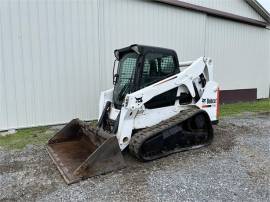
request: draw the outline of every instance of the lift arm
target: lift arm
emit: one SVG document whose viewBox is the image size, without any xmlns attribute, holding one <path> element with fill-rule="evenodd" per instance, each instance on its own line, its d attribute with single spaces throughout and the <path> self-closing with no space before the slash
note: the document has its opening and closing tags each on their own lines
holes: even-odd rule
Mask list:
<svg viewBox="0 0 270 202">
<path fill-rule="evenodd" d="M 195 97 L 195 91 L 193 85 L 193 80 L 196 78 L 205 71 L 205 68 L 207 68 L 208 80 L 212 80 L 212 60 L 208 58 L 202 57 L 201 57 L 196 60 L 187 68 L 178 74 L 172 76 L 142 89 L 133 93 L 127 95 L 124 102 L 124 106 L 128 109 L 132 111 L 140 109 L 146 102 L 150 100 L 154 97 L 168 91 L 181 85 L 185 85 L 189 91 L 192 97 Z"/>
</svg>

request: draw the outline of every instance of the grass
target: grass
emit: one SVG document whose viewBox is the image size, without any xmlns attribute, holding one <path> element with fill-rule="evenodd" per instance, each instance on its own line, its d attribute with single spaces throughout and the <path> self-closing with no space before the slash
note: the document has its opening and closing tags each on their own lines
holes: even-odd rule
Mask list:
<svg viewBox="0 0 270 202">
<path fill-rule="evenodd" d="M 47 131 L 49 127 L 35 127 L 33 128 L 24 129 L 16 130 L 18 131 L 14 134 L 5 136 L 0 136 L 0 147 L 2 147 L 8 149 L 17 149 L 19 150 L 25 148 L 25 147 L 27 144 L 36 145 L 44 145 L 48 140 L 53 135 L 52 132 L 45 132 Z"/>
<path fill-rule="evenodd" d="M 230 116 L 240 114 L 244 112 L 270 112 L 270 99 L 262 99 L 264 100 L 260 100 L 253 102 L 243 102 L 232 104 L 225 104 L 220 106 L 220 113 L 221 117 L 228 116 Z"/>
<path fill-rule="evenodd" d="M 48 127 L 36 127 L 34 128 L 22 129 L 18 130 L 15 134 L 4 136 L 0 136 L 0 147 L 2 147 L 8 149 L 24 149 L 27 144 L 36 145 L 44 145 L 53 135 L 54 131 L 50 131 Z M 231 104 L 227 104 L 221 105 L 220 111 L 221 117 L 221 118 L 225 116 L 230 116 L 240 114 L 244 112 L 270 112 L 270 99 L 265 99 L 260 101 L 252 102 L 248 102 Z M 93 125 L 97 123 L 94 121 L 90 123 Z"/>
</svg>

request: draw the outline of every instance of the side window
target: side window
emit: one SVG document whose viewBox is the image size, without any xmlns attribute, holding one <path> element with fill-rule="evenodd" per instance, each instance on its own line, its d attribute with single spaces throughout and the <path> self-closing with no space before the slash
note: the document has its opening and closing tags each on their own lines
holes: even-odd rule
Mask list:
<svg viewBox="0 0 270 202">
<path fill-rule="evenodd" d="M 142 78 L 141 82 L 140 87 L 143 88 L 157 82 L 166 78 L 174 74 L 179 72 L 179 69 L 175 64 L 173 56 L 159 53 L 148 53 L 145 57 L 144 65 L 143 69 Z"/>
<path fill-rule="evenodd" d="M 174 73 L 175 69 L 174 60 L 173 61 L 173 56 L 166 56 L 168 57 L 163 57 L 161 60 L 161 70 L 162 74 L 164 74 L 165 75 Z"/>
</svg>

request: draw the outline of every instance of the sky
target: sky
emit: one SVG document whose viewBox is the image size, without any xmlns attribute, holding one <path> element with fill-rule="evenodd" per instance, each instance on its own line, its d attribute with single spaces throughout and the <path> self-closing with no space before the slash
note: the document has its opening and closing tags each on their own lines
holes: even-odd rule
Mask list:
<svg viewBox="0 0 270 202">
<path fill-rule="evenodd" d="M 270 12 L 270 0 L 258 0 L 262 6 L 263 6 L 268 10 L 266 11 Z"/>
</svg>

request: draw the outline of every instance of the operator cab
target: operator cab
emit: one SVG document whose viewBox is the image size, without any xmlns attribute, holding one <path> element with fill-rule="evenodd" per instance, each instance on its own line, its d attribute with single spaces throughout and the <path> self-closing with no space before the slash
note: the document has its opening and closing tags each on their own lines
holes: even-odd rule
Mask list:
<svg viewBox="0 0 270 202">
<path fill-rule="evenodd" d="M 122 106 L 123 101 L 126 95 L 146 87 L 171 76 L 180 72 L 179 64 L 176 52 L 174 50 L 156 47 L 140 45 L 135 44 L 125 48 L 119 49 L 114 51 L 115 56 L 118 63 L 117 73 L 115 74 L 113 71 L 114 77 L 113 79 L 114 83 L 113 100 L 114 106 L 119 110 Z M 155 108 L 173 105 L 174 104 L 177 91 L 177 88 L 175 88 L 154 98 L 144 105 L 147 108 Z"/>
</svg>

